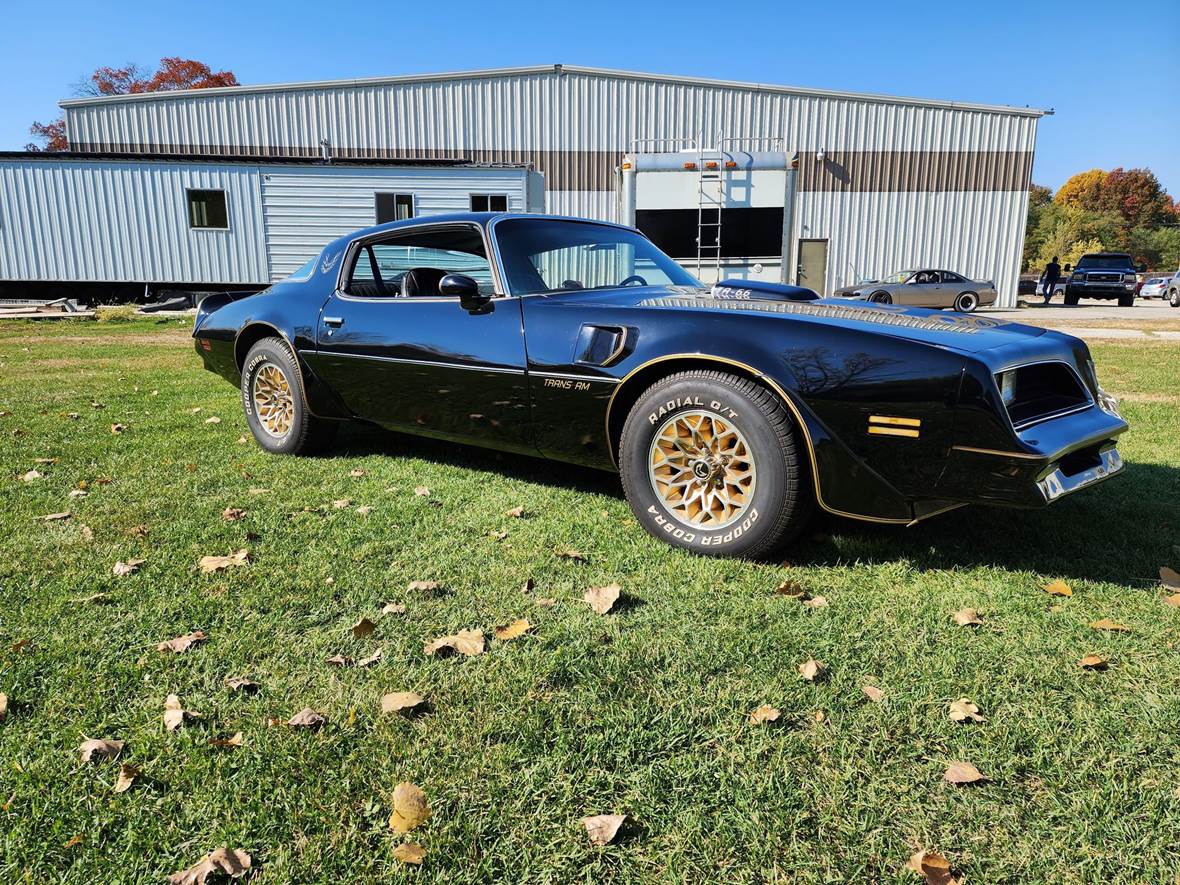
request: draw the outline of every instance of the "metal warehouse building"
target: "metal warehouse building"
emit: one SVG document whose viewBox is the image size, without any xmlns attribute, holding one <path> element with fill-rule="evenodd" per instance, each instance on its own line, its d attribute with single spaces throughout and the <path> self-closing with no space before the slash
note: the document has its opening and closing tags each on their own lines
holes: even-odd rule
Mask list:
<svg viewBox="0 0 1180 885">
<path fill-rule="evenodd" d="M 698 149 L 727 138 L 757 146 L 775 140 L 793 166 L 790 205 L 786 207 L 783 263 L 802 275 L 801 261 L 822 263 L 818 277 L 826 291 L 914 264 L 944 267 L 997 282 L 1001 305 L 1014 305 L 1037 123 L 1045 112 L 1037 110 L 550 65 L 525 68 L 75 99 L 62 102 L 71 149 L 80 153 L 207 157 L 227 164 L 235 157 L 274 157 L 333 165 L 356 161 L 423 161 L 526 165 L 544 175 L 544 207 L 549 212 L 618 220 L 623 217 L 622 157 L 635 151 Z M 271 274 L 297 260 L 296 249 L 270 267 Z M 309 217 L 324 209 L 319 203 L 305 207 Z"/>
</svg>

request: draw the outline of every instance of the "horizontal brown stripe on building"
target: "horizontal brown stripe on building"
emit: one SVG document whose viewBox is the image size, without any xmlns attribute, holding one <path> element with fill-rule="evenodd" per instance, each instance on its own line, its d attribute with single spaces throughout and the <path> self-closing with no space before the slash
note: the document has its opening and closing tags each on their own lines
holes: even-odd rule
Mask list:
<svg viewBox="0 0 1180 885">
<path fill-rule="evenodd" d="M 832 151 L 820 162 L 813 151 L 800 151 L 798 189 L 807 192 L 904 192 L 1019 191 L 1028 189 L 1033 161 L 1032 151 Z M 342 159 L 439 160 L 531 166 L 546 175 L 546 189 L 553 191 L 613 191 L 616 187 L 616 172 L 624 153 L 617 151 L 571 151 L 416 148 L 332 148 L 331 156 Z M 323 150 L 317 146 L 247 146 L 107 143 L 71 144 L 71 149 L 82 152 L 113 152 L 143 154 L 146 159 L 155 154 L 182 154 L 213 158 L 269 156 L 320 160 Z"/>
</svg>

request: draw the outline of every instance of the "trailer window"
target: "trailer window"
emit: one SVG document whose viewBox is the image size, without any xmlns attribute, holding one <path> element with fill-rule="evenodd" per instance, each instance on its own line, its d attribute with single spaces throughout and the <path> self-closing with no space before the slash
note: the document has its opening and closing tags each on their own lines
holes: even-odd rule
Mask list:
<svg viewBox="0 0 1180 885">
<path fill-rule="evenodd" d="M 197 229 L 228 229 L 228 220 L 225 190 L 202 190 L 190 189 L 186 191 L 188 213 L 190 228 Z"/>
<path fill-rule="evenodd" d="M 749 208 L 727 208 L 722 210 L 720 229 L 709 224 L 716 221 L 715 210 L 705 210 L 703 220 L 707 224 L 701 228 L 702 256 L 711 259 L 718 253 L 715 249 L 719 229 L 721 246 L 720 258 L 777 258 L 783 255 L 783 207 L 753 207 Z M 697 255 L 698 222 L 702 220 L 697 209 L 642 209 L 636 211 L 636 227 L 649 237 L 663 252 L 677 259 L 695 259 Z"/>
<path fill-rule="evenodd" d="M 375 193 L 375 216 L 377 224 L 406 220 L 414 217 L 414 195 L 405 193 Z"/>
<path fill-rule="evenodd" d="M 508 212 L 508 197 L 504 194 L 470 194 L 470 207 L 472 212 Z"/>
</svg>

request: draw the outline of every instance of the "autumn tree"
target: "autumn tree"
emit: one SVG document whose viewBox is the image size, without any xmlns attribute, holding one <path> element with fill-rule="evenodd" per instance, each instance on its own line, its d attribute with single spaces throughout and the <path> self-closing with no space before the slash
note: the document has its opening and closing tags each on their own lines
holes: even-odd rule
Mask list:
<svg viewBox="0 0 1180 885">
<path fill-rule="evenodd" d="M 161 60 L 157 70 L 150 73 L 134 63 L 121 67 L 101 67 L 75 85 L 75 94 L 82 96 L 101 96 L 234 86 L 240 85 L 232 71 L 213 71 L 206 63 L 177 57 L 166 57 Z M 63 151 L 69 148 L 63 117 L 46 124 L 35 122 L 30 128 L 30 133 L 42 142 L 25 145 L 27 150 Z"/>
<path fill-rule="evenodd" d="M 1090 211 L 1098 211 L 1101 207 L 1101 192 L 1107 173 L 1100 169 L 1092 169 L 1088 171 L 1076 174 L 1066 181 L 1057 192 L 1054 198 L 1054 202 L 1063 206 L 1071 206 Z"/>
<path fill-rule="evenodd" d="M 1162 224 L 1171 213 L 1172 200 L 1164 191 L 1156 176 L 1148 169 L 1135 169 L 1125 170 L 1119 167 L 1107 174 L 1101 186 L 1099 198 L 1099 210 L 1118 212 L 1131 227 L 1145 226 L 1150 227 Z"/>
</svg>

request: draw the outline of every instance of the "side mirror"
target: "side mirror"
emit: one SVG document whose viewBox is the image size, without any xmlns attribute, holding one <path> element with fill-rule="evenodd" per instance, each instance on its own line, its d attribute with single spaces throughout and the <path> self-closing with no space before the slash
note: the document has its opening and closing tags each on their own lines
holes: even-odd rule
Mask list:
<svg viewBox="0 0 1180 885">
<path fill-rule="evenodd" d="M 1071 271 L 1071 264 L 1068 263 L 1064 265 L 1064 271 L 1067 272 Z"/>
<path fill-rule="evenodd" d="M 1146 264 L 1139 264 L 1137 267 L 1137 271 L 1140 273 L 1144 273 L 1148 270 Z"/>
<path fill-rule="evenodd" d="M 439 284 L 440 295 L 451 297 L 458 297 L 463 308 L 469 311 L 478 311 L 488 304 L 492 299 L 491 295 L 480 291 L 477 282 L 470 277 L 462 274 L 448 274 L 442 278 Z"/>
</svg>

